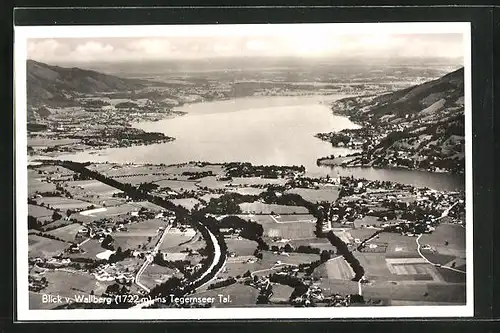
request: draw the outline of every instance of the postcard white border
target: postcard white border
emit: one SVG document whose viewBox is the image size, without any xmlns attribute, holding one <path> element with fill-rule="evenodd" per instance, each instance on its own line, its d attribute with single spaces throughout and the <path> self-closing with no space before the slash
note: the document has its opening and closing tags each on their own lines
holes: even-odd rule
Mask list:
<svg viewBox="0 0 500 333">
<path fill-rule="evenodd" d="M 315 319 L 346 318 L 422 318 L 445 317 L 470 317 L 474 315 L 473 270 L 473 236 L 472 137 L 471 66 L 471 34 L 469 22 L 399 22 L 397 23 L 331 23 L 309 24 L 266 24 L 230 26 L 226 25 L 114 26 L 18 26 L 14 27 L 14 77 L 15 105 L 14 117 L 15 121 L 16 203 L 16 249 L 17 275 L 16 311 L 18 321 L 127 320 L 188 320 L 211 319 Z M 463 35 L 464 52 L 465 94 L 464 98 L 466 134 L 465 146 L 466 158 L 466 247 L 467 251 L 466 260 L 466 305 L 448 306 L 412 306 L 358 307 L 274 308 L 270 307 L 260 308 L 161 309 L 120 309 L 98 310 L 85 309 L 69 310 L 29 310 L 28 274 L 27 199 L 27 142 L 26 113 L 27 109 L 26 80 L 27 39 L 32 38 L 124 37 L 200 36 L 227 35 L 290 34 L 303 29 L 305 25 L 320 31 L 329 25 L 334 25 L 336 33 L 342 34 L 377 33 L 397 32 L 401 34 L 426 33 L 459 33 Z"/>
</svg>

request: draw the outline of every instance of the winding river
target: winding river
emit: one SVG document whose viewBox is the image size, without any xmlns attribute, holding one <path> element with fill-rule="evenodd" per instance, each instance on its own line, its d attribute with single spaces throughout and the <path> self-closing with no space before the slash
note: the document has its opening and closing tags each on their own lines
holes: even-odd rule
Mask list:
<svg viewBox="0 0 500 333">
<path fill-rule="evenodd" d="M 173 142 L 144 146 L 108 149 L 95 154 L 83 153 L 61 156 L 60 158 L 76 161 L 96 161 L 175 164 L 191 161 L 223 162 L 244 161 L 255 164 L 294 165 L 305 165 L 308 175 L 317 176 L 329 174 L 333 176 L 339 175 L 400 182 L 442 190 L 460 190 L 464 188 L 464 180 L 462 176 L 417 171 L 392 169 L 322 167 L 316 165 L 317 158 L 333 154 L 337 155 L 352 152 L 346 148 L 334 148 L 329 144 L 314 137 L 315 133 L 359 127 L 344 117 L 333 115 L 327 104 L 332 101 L 344 97 L 340 95 L 317 96 L 269 97 L 250 97 L 219 101 L 188 104 L 178 109 L 188 113 L 184 116 L 153 122 L 136 123 L 135 127 L 148 131 L 162 132 L 177 139 Z"/>
</svg>

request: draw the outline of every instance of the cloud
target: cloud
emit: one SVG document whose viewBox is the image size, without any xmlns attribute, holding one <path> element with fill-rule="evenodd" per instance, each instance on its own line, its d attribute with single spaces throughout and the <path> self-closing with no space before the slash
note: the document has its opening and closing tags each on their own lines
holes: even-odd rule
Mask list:
<svg viewBox="0 0 500 333">
<path fill-rule="evenodd" d="M 66 62 L 121 61 L 142 61 L 180 58 L 185 59 L 217 57 L 251 56 L 256 55 L 266 56 L 335 57 L 413 57 L 458 57 L 463 55 L 463 42 L 460 34 L 408 34 L 404 35 L 392 34 L 354 34 L 346 33 L 340 34 L 330 31 L 323 33 L 304 31 L 278 35 L 214 36 L 137 38 L 88 38 L 30 39 L 28 45 L 28 56 L 32 59 L 50 63 Z"/>
</svg>

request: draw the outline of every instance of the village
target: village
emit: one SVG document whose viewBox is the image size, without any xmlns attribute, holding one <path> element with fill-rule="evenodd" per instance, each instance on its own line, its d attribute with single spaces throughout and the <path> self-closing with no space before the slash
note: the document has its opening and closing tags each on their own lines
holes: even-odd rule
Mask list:
<svg viewBox="0 0 500 333">
<path fill-rule="evenodd" d="M 204 272 L 211 259 L 212 240 L 189 224 L 192 218 L 208 227 L 218 240 L 222 255 L 220 263 L 214 266 L 213 278 L 193 291 L 195 296 L 205 297 L 221 291 L 234 291 L 236 305 L 251 302 L 300 306 L 346 306 L 390 302 L 379 289 L 391 281 L 398 281 L 404 299 L 407 286 L 404 279 L 422 281 L 420 289 L 431 285 L 446 289 L 460 285 L 448 284 L 448 279 L 455 281 L 462 275 L 465 252 L 460 235 L 465 227 L 465 208 L 463 192 L 441 191 L 388 182 L 337 176 L 316 178 L 305 177 L 303 167 L 255 166 L 245 163 L 210 164 L 196 162 L 172 166 L 98 163 L 86 166 L 110 181 L 131 184 L 130 188 L 170 203 L 168 209 L 122 191 L 51 162 L 41 162 L 30 169 L 29 223 L 30 263 L 30 294 L 36 305 L 41 294 L 65 288 L 61 283 L 72 275 L 83 293 L 101 296 L 122 291 L 131 294 L 147 295 L 160 286 L 187 284 Z M 379 266 L 381 260 L 392 268 L 381 275 Z M 426 292 L 412 298 L 416 302 L 420 301 Z M 410 259 L 399 264 L 401 254 Z M 409 273 L 397 273 L 406 266 Z M 458 276 L 440 275 L 450 271 Z"/>
</svg>

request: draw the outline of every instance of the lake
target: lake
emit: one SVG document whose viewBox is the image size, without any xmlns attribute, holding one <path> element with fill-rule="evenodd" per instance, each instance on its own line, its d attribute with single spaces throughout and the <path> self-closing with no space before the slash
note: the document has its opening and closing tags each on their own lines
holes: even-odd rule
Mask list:
<svg viewBox="0 0 500 333">
<path fill-rule="evenodd" d="M 315 96 L 250 97 L 219 101 L 188 104 L 177 109 L 188 113 L 183 116 L 159 121 L 138 123 L 133 126 L 147 131 L 160 132 L 177 139 L 168 143 L 122 148 L 107 149 L 96 154 L 82 153 L 62 156 L 59 158 L 80 161 L 152 163 L 178 164 L 190 161 L 227 162 L 240 161 L 263 165 L 304 165 L 310 176 L 333 175 L 364 177 L 370 179 L 387 180 L 444 190 L 457 190 L 465 188 L 463 177 L 447 174 L 440 174 L 418 171 L 390 169 L 323 167 L 316 166 L 317 158 L 333 154 L 338 155 L 353 152 L 346 148 L 334 148 L 328 143 L 314 137 L 315 133 L 359 127 L 345 117 L 333 115 L 327 103 L 346 96 Z"/>
</svg>

